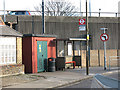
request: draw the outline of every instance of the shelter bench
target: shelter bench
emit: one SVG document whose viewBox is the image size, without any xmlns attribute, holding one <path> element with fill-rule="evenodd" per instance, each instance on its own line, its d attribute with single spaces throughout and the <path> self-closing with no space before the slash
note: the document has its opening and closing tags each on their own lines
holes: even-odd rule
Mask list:
<svg viewBox="0 0 120 90">
<path fill-rule="evenodd" d="M 76 62 L 74 61 L 68 61 L 70 62 L 65 62 L 65 64 L 73 64 L 73 70 L 75 68 L 76 64 Z"/>
</svg>

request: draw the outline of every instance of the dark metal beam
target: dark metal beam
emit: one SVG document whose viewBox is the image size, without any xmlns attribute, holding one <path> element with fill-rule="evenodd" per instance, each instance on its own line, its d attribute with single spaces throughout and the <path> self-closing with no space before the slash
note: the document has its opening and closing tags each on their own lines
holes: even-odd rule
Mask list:
<svg viewBox="0 0 120 90">
<path fill-rule="evenodd" d="M 42 32 L 43 30 L 42 34 L 45 34 L 45 26 L 44 13 L 44 0 L 42 0 Z"/>
<path fill-rule="evenodd" d="M 56 41 L 56 59 L 58 56 L 58 52 L 57 54 L 58 50 L 58 46 L 57 48 L 58 44 L 58 41 Z"/>
<path fill-rule="evenodd" d="M 74 40 L 73 42 L 73 48 L 72 46 L 73 50 L 73 57 L 75 55 L 74 48 Z"/>
<path fill-rule="evenodd" d="M 87 0 L 86 1 L 86 39 L 87 43 L 86 48 L 86 75 L 89 75 L 89 41 L 88 37 L 89 33 L 88 26 L 88 17 L 87 4 Z"/>
</svg>

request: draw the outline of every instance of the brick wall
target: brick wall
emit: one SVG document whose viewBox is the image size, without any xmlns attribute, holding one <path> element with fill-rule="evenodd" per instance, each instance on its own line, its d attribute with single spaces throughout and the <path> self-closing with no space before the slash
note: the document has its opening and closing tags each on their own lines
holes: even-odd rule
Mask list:
<svg viewBox="0 0 120 90">
<path fill-rule="evenodd" d="M 104 50 L 90 50 L 90 66 L 100 66 L 98 65 L 103 66 L 104 66 Z M 109 66 L 109 57 L 112 56 L 120 56 L 120 53 L 119 52 L 120 50 L 110 50 L 106 50 L 106 64 L 108 68 Z M 85 67 L 86 67 L 86 51 L 84 50 L 82 50 L 82 66 Z M 113 66 L 118 66 L 118 60 L 111 60 L 111 61 L 110 65 Z M 114 59 L 119 59 L 115 57 L 116 58 L 111 58 Z"/>
<path fill-rule="evenodd" d="M 84 50 L 82 50 L 82 67 L 86 67 L 86 51 Z"/>
<path fill-rule="evenodd" d="M 24 74 L 24 65 L 20 64 L 15 64 L 13 65 L 6 65 L 0 66 L 0 70 L 1 74 L 0 72 L 0 77 L 4 76 L 15 75 L 20 74 Z"/>
<path fill-rule="evenodd" d="M 91 50 L 90 53 L 90 66 L 99 66 L 98 51 L 99 50 Z"/>
<path fill-rule="evenodd" d="M 109 66 L 109 56 L 117 56 L 117 50 L 108 50 L 106 51 L 107 66 Z M 118 60 L 115 60 L 115 59 L 117 59 L 117 57 L 111 58 L 112 60 L 110 61 L 111 63 L 110 64 L 111 66 L 117 66 L 118 65 Z M 113 60 L 114 59 L 114 60 Z"/>
</svg>

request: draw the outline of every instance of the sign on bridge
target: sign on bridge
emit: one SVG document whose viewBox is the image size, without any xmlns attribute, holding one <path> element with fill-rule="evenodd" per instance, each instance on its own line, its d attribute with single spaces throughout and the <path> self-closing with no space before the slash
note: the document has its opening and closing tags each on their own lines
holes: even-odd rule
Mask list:
<svg viewBox="0 0 120 90">
<path fill-rule="evenodd" d="M 85 31 L 86 30 L 85 19 L 79 19 L 79 31 Z"/>
</svg>

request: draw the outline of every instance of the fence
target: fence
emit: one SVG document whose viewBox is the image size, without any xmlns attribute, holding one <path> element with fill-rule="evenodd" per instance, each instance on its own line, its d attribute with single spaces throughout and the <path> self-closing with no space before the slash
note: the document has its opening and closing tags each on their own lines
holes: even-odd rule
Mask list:
<svg viewBox="0 0 120 90">
<path fill-rule="evenodd" d="M 68 12 L 58 11 L 60 12 L 56 11 L 46 11 L 44 12 L 46 16 L 84 16 L 82 17 L 86 16 L 86 12 Z M 88 12 L 90 18 L 91 17 L 118 17 L 120 14 L 120 13 L 116 12 Z M 28 11 L 32 14 L 30 15 L 42 15 L 42 11 Z M 16 11 L 14 10 L 6 10 L 5 12 L 6 16 L 10 11 Z M 4 14 L 4 10 L 0 10 L 0 15 L 3 15 Z M 62 13 L 61 15 L 59 14 Z M 19 10 L 18 9 L 18 11 L 19 11 Z"/>
</svg>

